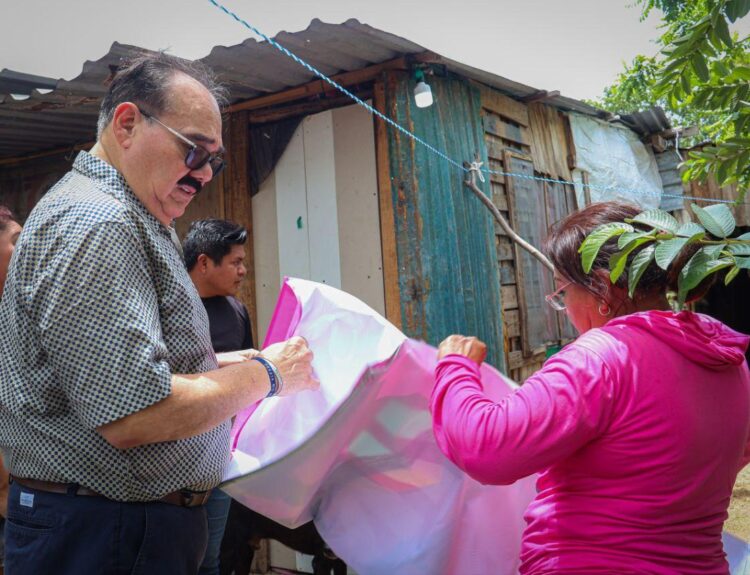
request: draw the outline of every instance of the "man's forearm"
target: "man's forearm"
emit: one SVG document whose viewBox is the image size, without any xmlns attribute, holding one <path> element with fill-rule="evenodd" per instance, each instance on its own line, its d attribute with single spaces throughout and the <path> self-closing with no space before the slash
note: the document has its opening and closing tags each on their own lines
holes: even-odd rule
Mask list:
<svg viewBox="0 0 750 575">
<path fill-rule="evenodd" d="M 140 411 L 98 428 L 99 433 L 110 443 L 119 449 L 127 449 L 146 444 L 178 440 L 197 435 L 215 427 L 228 419 L 244 408 L 264 397 L 269 392 L 269 381 L 264 367 L 256 361 L 250 361 L 227 366 L 207 373 L 191 375 L 172 375 L 172 391 L 168 397 Z"/>
</svg>

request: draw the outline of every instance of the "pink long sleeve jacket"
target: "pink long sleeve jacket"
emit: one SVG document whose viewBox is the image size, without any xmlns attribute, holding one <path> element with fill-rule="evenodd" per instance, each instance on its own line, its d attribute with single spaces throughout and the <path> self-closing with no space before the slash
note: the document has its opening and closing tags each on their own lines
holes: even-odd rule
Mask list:
<svg viewBox="0 0 750 575">
<path fill-rule="evenodd" d="M 602 328 L 590 330 L 553 357 L 517 391 L 497 404 L 484 396 L 476 364 L 461 356 L 447 356 L 438 365 L 431 403 L 434 431 L 441 450 L 458 466 L 483 484 L 506 484 L 539 471 L 538 494 L 526 511 L 520 570 L 522 574 L 571 573 L 728 574 L 720 536 L 737 472 L 750 460 L 750 377 L 744 355 L 749 339 L 709 317 L 687 312 L 678 313 L 652 311 L 616 318 Z"/>
</svg>

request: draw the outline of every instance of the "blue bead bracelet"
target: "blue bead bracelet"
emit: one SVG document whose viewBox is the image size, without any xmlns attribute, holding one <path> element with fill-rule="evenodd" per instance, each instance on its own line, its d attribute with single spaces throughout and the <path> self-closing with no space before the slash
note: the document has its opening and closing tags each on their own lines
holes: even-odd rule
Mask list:
<svg viewBox="0 0 750 575">
<path fill-rule="evenodd" d="M 271 362 L 264 358 L 259 356 L 256 356 L 251 359 L 259 362 L 264 366 L 269 377 L 270 385 L 270 390 L 266 397 L 273 397 L 278 395 L 281 391 L 281 379 L 275 367 Z"/>
</svg>

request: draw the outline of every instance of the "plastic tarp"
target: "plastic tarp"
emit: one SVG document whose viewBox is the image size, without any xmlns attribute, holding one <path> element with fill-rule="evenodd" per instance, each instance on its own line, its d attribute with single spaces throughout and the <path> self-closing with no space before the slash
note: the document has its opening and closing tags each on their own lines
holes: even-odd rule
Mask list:
<svg viewBox="0 0 750 575">
<path fill-rule="evenodd" d="M 236 417 L 233 433 L 233 457 L 222 488 L 243 504 L 291 528 L 311 520 L 334 552 L 361 575 L 486 574 L 511 574 L 517 571 L 524 512 L 535 493 L 533 476 L 507 487 L 484 486 L 469 478 L 441 454 L 434 440 L 428 408 L 437 350 L 407 337 L 357 298 L 325 285 L 298 279 L 285 280 L 265 345 L 299 334 L 306 338 L 315 355 L 313 365 L 322 387 L 289 397 L 267 399 Z M 497 399 L 509 393 L 516 385 L 489 366 L 482 367 L 485 390 Z"/>
<path fill-rule="evenodd" d="M 576 114 L 570 114 L 569 119 L 575 147 L 576 168 L 589 173 L 589 190 L 591 201 L 622 200 L 637 204 L 645 209 L 658 208 L 661 202 L 662 183 L 655 157 L 630 129 Z M 584 205 L 584 194 L 581 182 L 576 180 L 575 185 L 578 204 Z"/>
</svg>

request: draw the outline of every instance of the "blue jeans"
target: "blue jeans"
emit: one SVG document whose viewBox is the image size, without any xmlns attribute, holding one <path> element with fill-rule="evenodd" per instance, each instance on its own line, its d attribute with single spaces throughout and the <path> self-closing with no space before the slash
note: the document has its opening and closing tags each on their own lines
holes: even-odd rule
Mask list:
<svg viewBox="0 0 750 575">
<path fill-rule="evenodd" d="M 10 575 L 39 575 L 44 574 L 67 575 L 195 575 L 204 553 L 207 541 L 206 511 L 203 506 L 188 508 L 158 502 L 144 503 L 123 503 L 101 497 L 51 493 L 20 486 L 16 481 L 10 487 L 5 533 L 5 571 Z"/>
<path fill-rule="evenodd" d="M 220 550 L 231 502 L 231 497 L 224 492 L 218 489 L 214 489 L 205 505 L 208 523 L 208 543 L 205 555 L 199 571 L 199 575 L 219 575 L 220 563 Z"/>
</svg>

